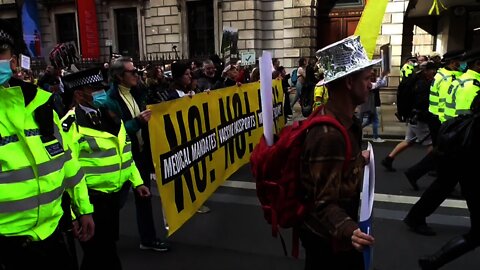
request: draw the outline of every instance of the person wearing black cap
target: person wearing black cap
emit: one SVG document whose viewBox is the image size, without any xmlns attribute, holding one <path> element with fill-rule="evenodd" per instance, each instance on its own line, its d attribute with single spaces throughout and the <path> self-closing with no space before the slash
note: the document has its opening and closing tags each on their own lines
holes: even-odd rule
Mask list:
<svg viewBox="0 0 480 270">
<path fill-rule="evenodd" d="M 107 92 L 106 99 L 102 101 L 102 105 L 118 116 L 123 122 L 126 130 L 132 142 L 132 148 L 133 158 L 139 170 L 145 185 L 150 189 L 151 183 L 151 176 L 154 172 L 154 168 L 151 154 L 150 143 L 148 128 L 148 122 L 151 117 L 151 111 L 146 108 L 147 91 L 142 91 L 138 86 L 138 78 L 137 71 L 131 59 L 126 57 L 119 57 L 110 65 L 110 88 Z M 167 242 L 162 241 L 157 238 L 153 215 L 152 202 L 151 197 L 143 198 L 139 196 L 135 192 L 135 200 L 138 230 L 140 237 L 140 249 L 145 250 L 151 250 L 164 252 L 169 250 L 169 246 Z M 124 201 L 126 201 L 128 194 L 128 190 L 124 194 Z"/>
<path fill-rule="evenodd" d="M 58 117 L 54 112 L 50 104 L 51 93 L 12 77 L 13 72 L 17 67 L 18 54 L 25 52 L 25 45 L 15 28 L 4 20 L 0 20 L 0 192 L 0 269 L 6 270 L 17 269 L 41 269 L 64 270 L 77 269 L 75 253 L 68 244 L 66 231 L 71 227 L 70 207 L 80 222 L 80 239 L 87 240 L 94 235 L 94 223 L 91 215 L 93 208 L 89 201 L 84 174 L 79 165 L 78 160 L 72 158 L 71 151 L 57 124 Z"/>
<path fill-rule="evenodd" d="M 84 253 L 81 269 L 122 269 L 116 248 L 116 242 L 119 237 L 120 190 L 130 188 L 127 182 L 131 183 L 140 197 L 145 198 L 150 196 L 149 188 L 144 185 L 141 175 L 132 159 L 131 144 L 123 123 L 120 118 L 103 107 L 99 107 L 106 96 L 103 83 L 103 77 L 99 68 L 94 68 L 67 75 L 63 79 L 66 90 L 65 95 L 71 96 L 74 106 L 61 121 L 63 130 L 67 133 L 70 140 L 74 155 L 79 161 L 86 174 L 85 180 L 87 184 L 90 200 L 94 207 L 93 217 L 96 227 L 96 233 L 90 240 L 81 242 Z"/>
<path fill-rule="evenodd" d="M 443 60 L 445 67 L 440 69 L 434 77 L 434 81 L 430 89 L 428 121 L 427 121 L 429 128 L 433 145 L 435 147 L 438 134 L 441 124 L 441 120 L 444 116 L 445 106 L 445 98 L 452 83 L 464 73 L 460 69 L 461 65 L 460 61 L 464 55 L 465 51 L 463 50 L 449 51 L 445 54 Z M 427 173 L 436 169 L 436 164 L 433 153 L 429 152 L 422 160 L 405 171 L 406 178 L 415 190 L 419 190 L 417 183 L 418 180 Z"/>
<path fill-rule="evenodd" d="M 400 72 L 401 72 L 400 82 L 401 81 L 409 77 L 410 77 L 410 75 L 414 74 L 415 68 L 418 66 L 417 59 L 416 57 L 410 57 L 406 59 L 405 63 L 402 67 Z"/>
<path fill-rule="evenodd" d="M 474 177 L 478 172 L 478 154 L 480 151 L 480 142 L 478 134 L 480 133 L 480 127 L 477 120 L 471 127 L 470 132 L 474 132 L 470 136 L 473 140 L 468 149 L 461 155 L 454 157 L 447 156 L 439 158 L 439 177 L 436 182 L 442 183 L 443 190 L 437 189 L 438 205 L 443 201 L 458 183 L 460 183 L 462 194 L 466 201 L 470 214 L 470 218 L 471 226 L 469 232 L 461 236 L 456 237 L 449 241 L 434 254 L 420 258 L 419 263 L 423 270 L 435 270 L 480 246 L 480 182 Z M 477 119 L 480 112 L 479 104 L 480 78 L 480 50 L 475 50 L 467 53 L 463 59 L 467 62 L 469 68 L 466 73 L 461 76 L 451 85 L 452 99 L 450 104 L 454 104 L 455 112 L 451 115 L 447 115 L 454 118 L 462 114 L 472 114 Z M 455 119 L 450 121 L 463 120 Z"/>
</svg>

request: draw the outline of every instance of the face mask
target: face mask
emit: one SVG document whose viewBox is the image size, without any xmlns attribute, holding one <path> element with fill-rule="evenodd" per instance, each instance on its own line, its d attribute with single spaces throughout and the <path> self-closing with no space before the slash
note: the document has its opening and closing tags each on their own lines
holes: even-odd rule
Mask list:
<svg viewBox="0 0 480 270">
<path fill-rule="evenodd" d="M 468 66 L 466 62 L 462 62 L 459 67 L 459 70 L 463 72 L 466 72 L 468 70 Z"/>
<path fill-rule="evenodd" d="M 10 60 L 0 60 L 0 85 L 2 85 L 9 81 L 13 74 L 10 64 Z"/>
<path fill-rule="evenodd" d="M 107 101 L 107 95 L 105 91 L 103 90 L 99 91 L 97 91 L 93 93 L 92 92 L 93 101 L 93 105 L 97 107 L 98 108 L 102 105 Z"/>
</svg>

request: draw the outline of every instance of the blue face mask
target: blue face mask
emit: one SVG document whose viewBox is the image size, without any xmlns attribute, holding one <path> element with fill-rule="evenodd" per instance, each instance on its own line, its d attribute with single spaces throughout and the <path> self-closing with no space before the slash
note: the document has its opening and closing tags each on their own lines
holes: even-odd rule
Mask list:
<svg viewBox="0 0 480 270">
<path fill-rule="evenodd" d="M 462 72 L 466 72 L 468 70 L 468 66 L 466 62 L 461 62 L 460 67 L 459 65 L 459 70 Z"/>
<path fill-rule="evenodd" d="M 5 83 L 9 81 L 13 74 L 10 64 L 10 60 L 0 60 L 0 85 L 4 85 Z"/>
<path fill-rule="evenodd" d="M 93 93 L 92 92 L 93 101 L 93 105 L 97 107 L 98 108 L 102 105 L 107 101 L 107 95 L 105 91 L 103 90 L 99 91 L 97 91 Z"/>
</svg>

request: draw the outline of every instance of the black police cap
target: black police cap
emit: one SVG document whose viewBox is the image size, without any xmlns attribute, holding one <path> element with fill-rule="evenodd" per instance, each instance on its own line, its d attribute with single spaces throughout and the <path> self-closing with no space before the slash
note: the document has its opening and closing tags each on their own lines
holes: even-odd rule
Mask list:
<svg viewBox="0 0 480 270">
<path fill-rule="evenodd" d="M 102 88 L 105 87 L 104 80 L 102 73 L 100 68 L 94 68 L 90 69 L 84 70 L 78 72 L 67 75 L 62 78 L 63 83 L 66 91 L 72 91 L 86 87 Z"/>
<path fill-rule="evenodd" d="M 14 53 L 17 54 L 21 53 L 26 54 L 26 46 L 24 41 L 20 34 L 21 32 L 16 26 L 11 24 L 8 20 L 0 19 L 0 46 L 4 46 L 7 45 L 14 50 Z"/>
<path fill-rule="evenodd" d="M 453 50 L 449 51 L 443 55 L 443 61 L 459 60 L 463 58 L 465 54 L 465 50 Z"/>
<path fill-rule="evenodd" d="M 480 59 L 480 49 L 476 49 L 474 50 L 468 51 L 465 55 L 463 59 L 463 61 L 470 62 Z"/>
</svg>

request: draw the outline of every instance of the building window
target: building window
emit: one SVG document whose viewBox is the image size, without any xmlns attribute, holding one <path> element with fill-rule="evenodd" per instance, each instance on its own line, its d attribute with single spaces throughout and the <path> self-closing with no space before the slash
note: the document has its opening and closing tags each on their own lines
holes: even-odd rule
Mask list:
<svg viewBox="0 0 480 270">
<path fill-rule="evenodd" d="M 364 3 L 364 0 L 337 0 L 336 3 L 335 7 L 338 8 L 346 8 L 359 7 L 363 7 Z"/>
<path fill-rule="evenodd" d="M 122 55 L 137 58 L 139 57 L 139 48 L 138 27 L 137 12 L 137 8 L 124 8 L 120 9 L 116 9 L 115 12 L 116 32 L 118 53 Z"/>
<path fill-rule="evenodd" d="M 187 6 L 189 46 L 189 54 L 191 58 L 209 56 L 215 52 L 214 18 L 213 9 L 213 0 L 207 1 L 188 1 Z"/>
<path fill-rule="evenodd" d="M 77 46 L 78 48 L 77 31 L 77 25 L 75 13 L 65 13 L 63 14 L 56 14 L 55 17 L 57 32 L 57 43 L 74 42 Z"/>
</svg>

